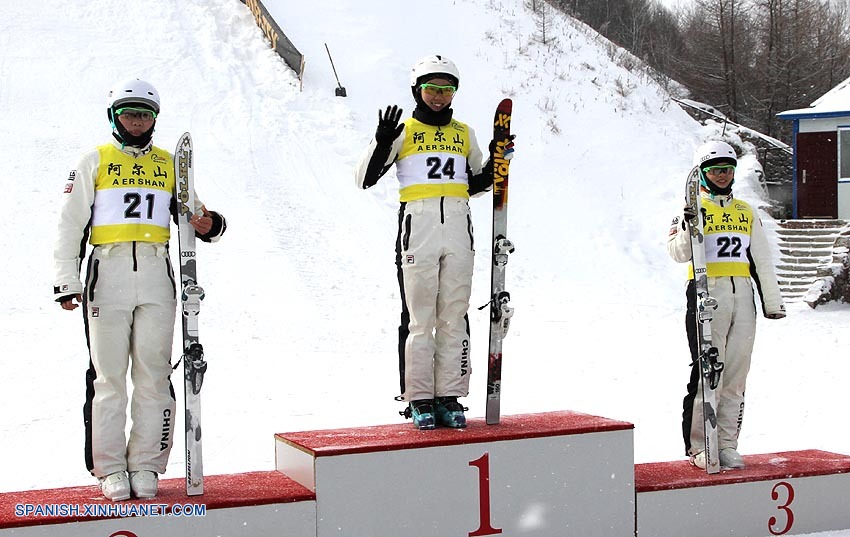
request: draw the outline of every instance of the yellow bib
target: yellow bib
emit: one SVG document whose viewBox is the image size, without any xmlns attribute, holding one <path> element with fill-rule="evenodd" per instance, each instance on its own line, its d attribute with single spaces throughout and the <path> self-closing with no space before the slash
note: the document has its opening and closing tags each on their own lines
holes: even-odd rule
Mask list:
<svg viewBox="0 0 850 537">
<path fill-rule="evenodd" d="M 409 118 L 404 121 L 405 129 L 404 141 L 397 160 L 397 176 L 400 183 L 400 201 L 405 202 L 419 199 L 448 196 L 469 198 L 468 189 L 467 158 L 471 150 L 468 126 L 454 119 L 447 126 L 434 126 L 425 124 L 413 118 Z"/>
<path fill-rule="evenodd" d="M 704 197 L 702 201 L 706 214 L 705 230 L 704 228 L 707 273 L 708 277 L 739 276 L 750 277 L 750 265 L 748 254 L 753 220 L 755 216 L 751 207 L 745 202 L 733 199 L 728 206 L 722 207 Z M 693 279 L 693 271 L 692 266 L 689 270 L 689 278 Z"/>
<path fill-rule="evenodd" d="M 135 158 L 121 151 L 111 144 L 98 147 L 100 159 L 95 184 L 95 200 L 93 208 L 90 243 L 94 245 L 126 241 L 167 242 L 170 236 L 170 206 L 175 184 L 173 160 L 168 151 L 155 147 L 145 155 Z"/>
</svg>

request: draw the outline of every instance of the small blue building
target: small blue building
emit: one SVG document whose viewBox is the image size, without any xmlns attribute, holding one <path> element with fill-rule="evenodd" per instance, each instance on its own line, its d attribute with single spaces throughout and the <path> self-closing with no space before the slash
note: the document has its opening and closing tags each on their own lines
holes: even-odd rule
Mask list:
<svg viewBox="0 0 850 537">
<path fill-rule="evenodd" d="M 776 117 L 793 121 L 793 184 L 792 189 L 793 209 L 792 218 L 836 218 L 850 220 L 850 77 L 818 99 L 807 108 L 782 112 Z"/>
</svg>

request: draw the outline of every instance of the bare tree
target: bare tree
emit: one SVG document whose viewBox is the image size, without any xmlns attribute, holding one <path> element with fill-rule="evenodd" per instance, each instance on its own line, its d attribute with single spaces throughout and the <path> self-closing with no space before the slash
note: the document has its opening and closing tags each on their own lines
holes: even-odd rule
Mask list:
<svg viewBox="0 0 850 537">
<path fill-rule="evenodd" d="M 554 19 L 551 6 L 541 0 L 538 2 L 537 17 L 535 22 L 537 30 L 536 37 L 541 44 L 548 45 L 552 38 Z"/>
<path fill-rule="evenodd" d="M 550 4 L 583 21 L 612 41 L 688 88 L 693 98 L 710 104 L 723 111 L 733 120 L 777 137 L 787 137 L 790 124 L 776 119 L 776 114 L 784 110 L 806 106 L 850 75 L 850 4 L 845 0 L 696 0 L 673 15 L 654 0 L 547 0 Z M 545 0 L 534 0 L 539 6 Z"/>
<path fill-rule="evenodd" d="M 759 60 L 753 68 L 761 82 L 758 100 L 753 107 L 753 113 L 758 119 L 761 127 L 767 134 L 789 136 L 790 124 L 775 121 L 775 115 L 784 110 L 806 106 L 850 74 L 850 38 L 848 34 L 848 17 L 846 5 L 832 4 L 819 0 L 755 0 L 761 24 L 758 31 L 762 47 L 758 53 Z"/>
<path fill-rule="evenodd" d="M 697 0 L 690 12 L 686 14 L 684 31 L 686 45 L 685 54 L 675 62 L 676 78 L 692 89 L 699 98 L 705 99 L 737 122 L 740 102 L 746 90 L 747 77 L 744 73 L 746 62 L 740 59 L 751 45 L 747 32 L 751 25 L 749 14 L 742 6 L 742 0 Z"/>
</svg>

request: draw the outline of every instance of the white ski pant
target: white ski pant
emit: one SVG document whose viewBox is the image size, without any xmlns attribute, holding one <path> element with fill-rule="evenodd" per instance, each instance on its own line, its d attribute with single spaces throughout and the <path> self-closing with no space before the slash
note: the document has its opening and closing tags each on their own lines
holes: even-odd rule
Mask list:
<svg viewBox="0 0 850 537">
<path fill-rule="evenodd" d="M 438 396 L 467 396 L 471 371 L 469 327 L 467 315 L 470 300 L 474 253 L 471 218 L 467 199 L 454 197 L 442 197 L 403 202 L 399 212 L 399 232 L 397 242 L 397 264 L 402 303 L 401 324 L 399 328 L 399 344 L 401 392 L 406 402 Z"/>
<path fill-rule="evenodd" d="M 122 470 L 148 470 L 160 473 L 165 471 L 174 435 L 175 403 L 173 388 L 170 382 L 172 343 L 176 311 L 176 288 L 166 245 L 138 242 L 109 244 L 95 247 L 89 259 L 84 306 L 90 357 L 84 413 L 86 428 L 86 463 L 93 476 L 100 477 Z M 128 401 L 127 378 L 128 367 L 133 387 L 130 409 L 131 425 L 129 439 L 125 437 L 126 414 Z"/>
<path fill-rule="evenodd" d="M 719 449 L 730 447 L 736 449 L 743 419 L 746 381 L 750 367 L 756 327 L 756 313 L 751 279 L 744 277 L 708 278 L 709 294 L 718 300 L 718 307 L 714 312 L 711 324 L 713 345 L 717 347 L 720 361 L 725 364 L 715 393 L 717 406 L 718 441 Z M 693 365 L 687 394 L 683 403 L 683 431 L 687 454 L 692 455 L 704 450 L 704 420 L 702 412 L 703 399 L 698 365 Z M 692 281 L 688 283 L 686 323 L 692 359 L 697 359 L 697 340 L 695 324 L 695 296 Z"/>
</svg>

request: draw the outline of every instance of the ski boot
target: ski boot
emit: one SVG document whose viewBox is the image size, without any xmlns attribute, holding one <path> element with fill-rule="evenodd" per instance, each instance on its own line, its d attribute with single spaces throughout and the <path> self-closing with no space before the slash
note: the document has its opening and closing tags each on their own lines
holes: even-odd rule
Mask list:
<svg viewBox="0 0 850 537">
<path fill-rule="evenodd" d="M 148 499 L 156 497 L 158 490 L 158 476 L 154 471 L 141 470 L 139 471 L 132 471 L 129 475 L 130 487 L 136 498 L 144 499 Z"/>
<path fill-rule="evenodd" d="M 721 468 L 726 469 L 738 469 L 745 468 L 745 464 L 741 456 L 736 449 L 729 447 L 720 449 L 719 456 Z"/>
<path fill-rule="evenodd" d="M 442 426 L 453 428 L 464 428 L 467 426 L 464 411 L 468 409 L 458 402 L 456 396 L 448 396 L 444 397 L 437 397 L 435 401 L 437 423 Z"/>
<path fill-rule="evenodd" d="M 99 485 L 104 496 L 108 499 L 114 501 L 126 500 L 130 498 L 131 492 L 131 486 L 126 471 L 118 471 L 98 479 Z"/>
<path fill-rule="evenodd" d="M 431 430 L 435 428 L 435 421 L 433 403 L 431 399 L 425 400 L 417 400 L 410 402 L 408 407 L 400 414 L 406 418 L 413 418 L 413 422 L 414 426 L 421 430 Z"/>
</svg>

